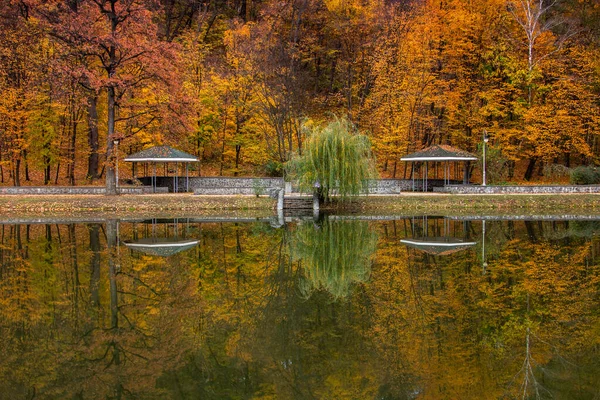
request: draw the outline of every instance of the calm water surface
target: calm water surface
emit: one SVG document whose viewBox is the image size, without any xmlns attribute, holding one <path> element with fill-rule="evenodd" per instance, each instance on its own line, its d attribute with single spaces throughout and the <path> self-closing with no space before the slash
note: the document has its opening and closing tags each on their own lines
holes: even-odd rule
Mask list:
<svg viewBox="0 0 600 400">
<path fill-rule="evenodd" d="M 300 219 L 282 225 L 267 221 L 243 222 L 205 221 L 194 219 L 68 223 L 60 220 L 0 226 L 0 399 L 430 399 L 600 399 L 600 245 L 598 221 L 539 221 L 460 219 L 428 217 L 380 220 L 350 220 L 334 216 L 317 221 Z"/>
</svg>

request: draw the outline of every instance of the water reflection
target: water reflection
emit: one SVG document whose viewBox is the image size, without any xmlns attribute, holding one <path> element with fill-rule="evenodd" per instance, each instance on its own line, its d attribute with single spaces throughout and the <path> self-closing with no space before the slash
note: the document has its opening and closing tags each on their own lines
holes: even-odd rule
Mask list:
<svg viewBox="0 0 600 400">
<path fill-rule="evenodd" d="M 325 290 L 337 299 L 347 297 L 352 284 L 367 282 L 371 269 L 371 258 L 376 249 L 377 241 L 377 234 L 371 229 L 367 221 L 349 221 L 331 220 L 326 218 L 317 223 L 305 222 L 298 224 L 292 240 L 292 253 L 293 257 L 303 261 L 303 278 L 299 283 L 300 292 L 304 298 L 308 298 L 315 290 Z"/>
<path fill-rule="evenodd" d="M 600 280 L 598 223 L 594 221 L 537 221 L 487 220 L 484 226 L 481 220 L 436 218 L 373 220 L 345 220 L 332 218 L 321 221 L 291 221 L 276 229 L 269 221 L 245 222 L 194 219 L 73 223 L 43 223 L 0 226 L 0 377 L 0 398 L 285 398 L 366 398 L 389 399 L 418 398 L 536 398 L 591 399 L 599 394 L 600 356 Z M 455 252 L 422 251 L 406 245 L 401 241 L 428 240 L 442 237 L 445 243 L 461 241 L 470 245 Z M 172 252 L 140 252 L 127 244 L 184 244 Z M 481 271 L 482 262 L 488 263 L 485 275 Z"/>
<path fill-rule="evenodd" d="M 194 248 L 200 241 L 189 237 L 190 225 L 190 219 L 185 219 L 181 221 L 179 219 L 167 220 L 162 220 L 152 219 L 133 224 L 133 239 L 124 241 L 125 246 L 136 251 L 145 253 L 151 255 L 166 257 L 171 256 L 180 252 Z M 140 229 L 139 224 L 144 235 L 140 237 Z"/>
<path fill-rule="evenodd" d="M 433 255 L 446 256 L 464 250 L 476 245 L 477 242 L 470 240 L 469 222 L 461 222 L 460 224 L 455 220 L 451 220 L 442 217 L 434 218 L 424 216 L 420 218 L 412 218 L 411 223 L 412 238 L 399 240 L 400 242 L 411 248 Z M 482 236 L 486 235 L 484 230 Z"/>
</svg>

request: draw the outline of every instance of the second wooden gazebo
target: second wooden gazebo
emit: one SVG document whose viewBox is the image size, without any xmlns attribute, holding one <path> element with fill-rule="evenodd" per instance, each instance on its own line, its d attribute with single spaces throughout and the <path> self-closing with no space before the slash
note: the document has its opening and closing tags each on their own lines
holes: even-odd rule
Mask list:
<svg viewBox="0 0 600 400">
<path fill-rule="evenodd" d="M 435 145 L 402 157 L 400 161 L 412 162 L 412 170 L 411 174 L 413 191 L 415 191 L 415 163 L 420 163 L 425 166 L 420 178 L 423 182 L 422 187 L 423 191 L 427 191 L 428 187 L 429 163 L 442 163 L 444 172 L 444 186 L 450 182 L 451 163 L 454 163 L 455 167 L 454 170 L 458 171 L 457 165 L 462 161 L 464 171 L 463 176 L 467 177 L 466 169 L 467 167 L 467 162 L 479 160 L 477 156 L 466 151 L 447 145 Z"/>
</svg>

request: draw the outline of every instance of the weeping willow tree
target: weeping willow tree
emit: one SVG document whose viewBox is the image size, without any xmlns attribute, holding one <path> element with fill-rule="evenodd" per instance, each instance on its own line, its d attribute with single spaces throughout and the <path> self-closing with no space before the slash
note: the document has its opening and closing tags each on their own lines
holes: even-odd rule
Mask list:
<svg viewBox="0 0 600 400">
<path fill-rule="evenodd" d="M 368 180 L 376 177 L 376 171 L 371 151 L 371 145 L 367 136 L 358 133 L 353 124 L 346 119 L 336 119 L 323 127 L 316 127 L 309 129 L 308 136 L 305 142 L 302 155 L 296 155 L 291 161 L 286 164 L 286 171 L 291 178 L 297 180 L 301 190 L 305 192 L 316 192 L 324 200 L 328 200 L 335 193 L 342 201 L 362 192 L 368 192 Z"/>
<path fill-rule="evenodd" d="M 298 226 L 291 244 L 293 258 L 303 260 L 303 275 L 299 283 L 299 288 L 303 297 L 309 298 L 315 290 L 324 290 L 328 292 L 336 299 L 346 297 L 352 284 L 366 282 L 370 276 L 371 258 L 376 249 L 377 235 L 369 227 L 368 223 L 364 221 L 338 221 L 326 219 L 320 228 L 310 223 L 303 223 Z"/>
</svg>

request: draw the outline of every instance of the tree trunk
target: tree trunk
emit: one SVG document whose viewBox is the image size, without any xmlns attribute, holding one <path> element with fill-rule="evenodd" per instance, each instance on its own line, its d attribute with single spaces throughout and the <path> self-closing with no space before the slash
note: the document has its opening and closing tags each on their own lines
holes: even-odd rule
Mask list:
<svg viewBox="0 0 600 400">
<path fill-rule="evenodd" d="M 99 157 L 98 117 L 97 110 L 97 96 L 95 95 L 88 98 L 88 108 L 87 112 L 88 128 L 88 142 L 90 151 L 88 158 L 88 167 L 87 178 L 93 180 L 98 179 Z"/>
<path fill-rule="evenodd" d="M 507 163 L 508 169 L 508 178 L 513 180 L 515 167 L 515 163 L 513 160 L 509 160 Z"/>
<path fill-rule="evenodd" d="M 54 185 L 58 184 L 59 175 L 60 167 L 60 161 L 57 165 L 56 169 L 55 180 Z"/>
<path fill-rule="evenodd" d="M 537 157 L 532 157 L 529 159 L 529 163 L 526 171 L 524 177 L 525 180 L 528 181 L 532 178 L 537 160 Z"/>
<path fill-rule="evenodd" d="M 241 145 L 235 145 L 236 156 L 235 157 L 235 169 L 234 176 L 237 176 L 238 174 L 238 169 L 240 160 L 241 150 Z"/>
<path fill-rule="evenodd" d="M 50 172 L 50 165 L 51 161 L 49 155 L 48 155 L 50 151 L 50 145 L 49 141 L 45 140 L 44 139 L 43 148 L 43 155 L 42 160 L 44 168 L 44 185 L 48 185 L 49 184 L 51 179 Z"/>
<path fill-rule="evenodd" d="M 27 156 L 27 150 L 23 150 L 23 158 L 25 165 L 25 181 L 30 181 L 29 170 L 29 168 Z"/>
<path fill-rule="evenodd" d="M 20 165 L 21 161 L 20 158 L 15 160 L 14 165 L 13 182 L 14 186 L 20 186 Z"/>
<path fill-rule="evenodd" d="M 73 118 L 71 130 L 71 135 L 69 145 L 69 160 L 68 175 L 69 185 L 74 186 L 75 184 L 75 164 L 76 142 L 77 126 L 77 122 L 76 118 Z"/>
<path fill-rule="evenodd" d="M 113 142 L 115 130 L 115 90 L 112 86 L 108 88 L 108 117 L 107 144 L 105 176 L 106 181 L 106 195 L 117 195 L 116 180 L 113 156 Z"/>
</svg>

